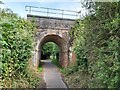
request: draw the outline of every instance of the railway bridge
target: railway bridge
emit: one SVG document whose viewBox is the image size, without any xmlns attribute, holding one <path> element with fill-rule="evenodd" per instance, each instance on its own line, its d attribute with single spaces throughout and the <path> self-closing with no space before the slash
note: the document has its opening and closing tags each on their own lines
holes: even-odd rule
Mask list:
<svg viewBox="0 0 120 90">
<path fill-rule="evenodd" d="M 71 48 L 73 48 L 70 45 L 70 37 L 69 33 L 71 29 L 71 28 L 74 24 L 76 19 L 79 15 L 78 16 L 78 12 L 74 11 L 66 10 L 55 9 L 49 8 L 38 7 L 30 6 L 26 6 L 26 11 L 30 14 L 27 14 L 27 19 L 29 20 L 33 20 L 35 23 L 37 30 L 36 29 L 35 40 L 35 44 L 33 54 L 33 63 L 35 68 L 37 68 L 40 63 L 41 57 L 41 49 L 42 45 L 48 42 L 53 42 L 60 48 L 59 55 L 59 62 L 62 67 L 67 67 L 69 64 L 74 62 L 75 60 L 75 55 Z M 40 15 L 37 14 L 40 13 Z M 70 18 L 73 17 L 75 18 Z M 32 13 L 33 12 L 35 13 Z"/>
</svg>

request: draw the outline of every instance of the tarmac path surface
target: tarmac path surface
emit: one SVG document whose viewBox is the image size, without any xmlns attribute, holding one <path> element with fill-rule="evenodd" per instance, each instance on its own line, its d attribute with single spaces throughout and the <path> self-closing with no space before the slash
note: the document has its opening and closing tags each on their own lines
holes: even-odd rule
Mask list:
<svg viewBox="0 0 120 90">
<path fill-rule="evenodd" d="M 43 73 L 44 73 L 43 77 L 46 83 L 46 88 L 62 88 L 67 90 L 67 88 L 65 84 L 62 79 L 60 72 L 58 70 L 57 66 L 56 66 L 53 64 L 52 64 L 51 60 L 41 60 L 41 62 L 44 62 L 43 69 L 44 70 Z"/>
</svg>

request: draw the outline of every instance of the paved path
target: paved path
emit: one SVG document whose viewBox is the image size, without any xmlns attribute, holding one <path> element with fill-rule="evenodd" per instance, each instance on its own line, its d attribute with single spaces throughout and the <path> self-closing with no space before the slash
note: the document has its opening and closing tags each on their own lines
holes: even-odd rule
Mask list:
<svg viewBox="0 0 120 90">
<path fill-rule="evenodd" d="M 63 81 L 62 82 L 62 78 L 59 72 L 57 67 L 53 64 L 52 65 L 51 60 L 42 60 L 42 62 L 44 62 L 43 68 L 44 72 L 44 79 L 46 83 L 46 88 L 65 88 L 67 90 L 67 88 Z"/>
</svg>

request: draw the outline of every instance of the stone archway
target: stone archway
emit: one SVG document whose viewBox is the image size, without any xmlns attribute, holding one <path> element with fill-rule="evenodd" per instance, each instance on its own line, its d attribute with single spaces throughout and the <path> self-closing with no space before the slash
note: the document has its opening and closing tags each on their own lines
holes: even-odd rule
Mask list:
<svg viewBox="0 0 120 90">
<path fill-rule="evenodd" d="M 68 54 L 68 47 L 67 43 L 63 38 L 58 35 L 52 34 L 46 34 L 48 35 L 44 35 L 39 41 L 38 45 L 37 46 L 37 50 L 36 54 L 37 56 L 36 61 L 37 59 L 36 63 L 35 67 L 36 66 L 37 68 L 40 62 L 41 56 L 41 48 L 44 43 L 50 42 L 54 42 L 56 44 L 58 44 L 56 45 L 60 48 L 59 57 L 59 62 L 62 67 L 67 67 L 69 63 Z"/>
<path fill-rule="evenodd" d="M 71 29 L 72 26 L 74 25 L 75 21 L 74 19 L 60 18 L 52 17 L 48 17 L 32 15 L 27 15 L 28 20 L 32 20 L 33 22 L 33 18 L 34 18 L 37 30 L 35 32 L 35 40 L 33 53 L 33 57 L 32 59 L 33 63 L 33 67 L 36 69 L 37 69 L 40 62 L 41 54 L 40 55 L 41 51 L 41 48 L 42 44 L 43 44 L 47 42 L 52 42 L 56 43 L 61 50 L 60 49 L 59 55 L 59 59 L 61 66 L 66 67 L 70 64 L 74 63 L 75 61 L 75 57 L 76 59 L 75 53 L 74 53 L 72 48 L 70 44 L 70 37 L 69 33 Z"/>
</svg>

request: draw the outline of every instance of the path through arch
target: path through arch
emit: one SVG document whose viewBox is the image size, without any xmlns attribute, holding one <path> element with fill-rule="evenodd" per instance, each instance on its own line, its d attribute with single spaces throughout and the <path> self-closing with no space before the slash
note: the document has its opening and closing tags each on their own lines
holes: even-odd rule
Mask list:
<svg viewBox="0 0 120 90">
<path fill-rule="evenodd" d="M 63 81 L 60 73 L 58 69 L 55 65 L 51 63 L 51 60 L 45 60 L 41 61 L 44 62 L 43 68 L 44 70 L 44 79 L 46 83 L 46 88 L 53 88 L 51 89 L 57 88 L 61 88 L 65 90 L 67 90 L 67 87 Z"/>
<path fill-rule="evenodd" d="M 39 66 L 40 62 L 41 56 L 41 49 L 43 48 L 41 48 L 44 43 L 49 42 L 53 42 L 58 45 L 59 49 L 60 47 L 59 57 L 59 61 L 61 66 L 63 67 L 67 67 L 69 62 L 68 57 L 68 47 L 67 43 L 63 38 L 58 35 L 52 35 L 54 34 L 50 35 L 46 35 L 42 38 L 41 39 L 39 42 L 38 49 L 39 53 L 38 51 L 38 61 L 37 61 Z"/>
</svg>

